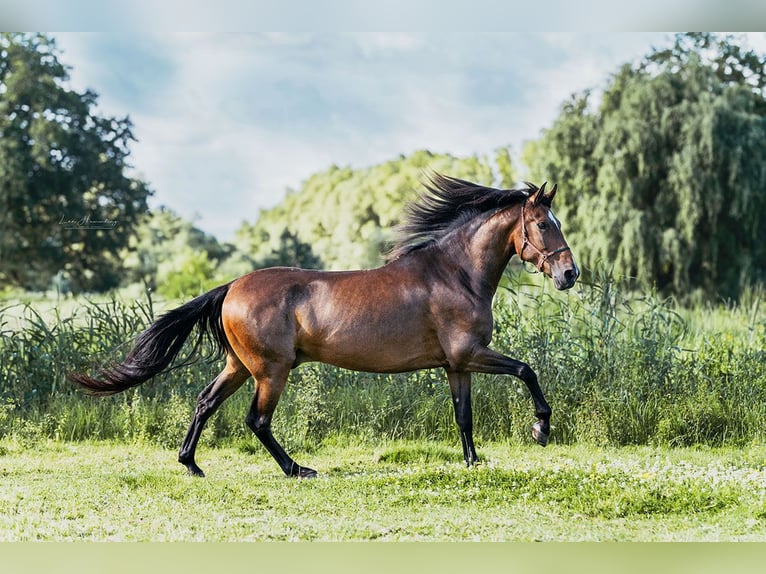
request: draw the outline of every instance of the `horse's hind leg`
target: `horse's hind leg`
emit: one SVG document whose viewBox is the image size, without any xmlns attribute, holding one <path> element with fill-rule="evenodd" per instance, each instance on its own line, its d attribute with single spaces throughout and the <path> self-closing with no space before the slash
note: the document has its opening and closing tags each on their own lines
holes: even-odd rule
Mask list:
<svg viewBox="0 0 766 574">
<path fill-rule="evenodd" d="M 279 465 L 287 476 L 306 478 L 317 476 L 316 470 L 298 465 L 285 451 L 270 431 L 273 414 L 286 382 L 290 367 L 279 367 L 273 366 L 267 371 L 253 373 L 256 380 L 256 388 L 251 407 L 246 418 L 246 423 Z"/>
<path fill-rule="evenodd" d="M 207 421 L 222 403 L 232 394 L 249 378 L 250 374 L 235 356 L 230 353 L 227 357 L 227 363 L 223 371 L 198 396 L 197 405 L 191 422 L 185 438 L 180 449 L 178 460 L 187 467 L 190 474 L 202 477 L 205 475 L 194 460 L 197 444 L 204 426 Z"/>
</svg>

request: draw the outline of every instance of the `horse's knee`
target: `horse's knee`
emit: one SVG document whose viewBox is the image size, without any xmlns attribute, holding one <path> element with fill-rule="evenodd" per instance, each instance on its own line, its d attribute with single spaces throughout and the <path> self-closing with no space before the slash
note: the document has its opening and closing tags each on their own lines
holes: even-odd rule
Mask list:
<svg viewBox="0 0 766 574">
<path fill-rule="evenodd" d="M 211 392 L 210 388 L 206 388 L 198 395 L 195 410 L 195 415 L 206 420 L 217 408 L 223 400 L 216 394 Z"/>
<path fill-rule="evenodd" d="M 200 418 L 206 418 L 207 414 L 212 410 L 210 403 L 207 399 L 200 396 L 197 400 L 194 415 Z"/>
<path fill-rule="evenodd" d="M 537 379 L 536 373 L 534 371 L 528 364 L 523 363 L 519 366 L 517 376 L 525 382 L 530 381 L 536 381 Z"/>
</svg>

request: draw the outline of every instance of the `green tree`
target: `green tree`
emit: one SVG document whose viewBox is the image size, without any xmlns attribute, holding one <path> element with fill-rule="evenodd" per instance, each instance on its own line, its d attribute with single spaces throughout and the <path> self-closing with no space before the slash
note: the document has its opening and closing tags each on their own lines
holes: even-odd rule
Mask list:
<svg viewBox="0 0 766 574">
<path fill-rule="evenodd" d="M 371 268 L 382 264 L 384 252 L 391 239 L 391 233 L 398 222 L 404 204 L 416 196 L 426 173 L 433 170 L 485 184 L 493 184 L 493 168 L 490 160 L 478 157 L 461 158 L 422 150 L 378 165 L 357 169 L 333 166 L 323 172 L 312 175 L 299 190 L 290 192 L 282 203 L 261 213 L 254 224 L 245 222 L 237 231 L 234 242 L 239 251 L 261 264 L 272 262 L 275 253 L 283 253 L 292 240 L 311 249 L 311 257 L 315 257 L 329 269 Z M 512 175 L 510 160 L 506 149 L 506 157 L 498 150 L 498 171 L 503 182 Z M 283 264 L 297 259 L 281 259 Z M 314 266 L 304 262 L 298 265 Z"/>
<path fill-rule="evenodd" d="M 324 268 L 322 260 L 314 254 L 310 245 L 300 241 L 296 235 L 285 228 L 279 238 L 279 246 L 271 252 L 273 253 L 258 264 L 262 267 L 284 266 L 293 267 L 298 267 L 306 269 L 320 269 Z"/>
<path fill-rule="evenodd" d="M 498 180 L 496 183 L 497 187 L 508 189 L 512 188 L 518 181 L 518 175 L 512 163 L 510 152 L 510 147 L 506 146 L 495 149 L 495 163 L 497 167 L 498 175 Z"/>
<path fill-rule="evenodd" d="M 736 298 L 749 283 L 766 281 L 766 226 L 760 221 L 766 207 L 766 71 L 764 58 L 737 45 L 735 37 L 706 34 L 678 34 L 671 49 L 651 52 L 639 65 L 625 65 L 614 75 L 597 105 L 589 92 L 578 94 L 565 104 L 553 126 L 523 151 L 533 179 L 557 180 L 565 190 L 557 199 L 558 214 L 566 223 L 570 244 L 586 265 L 606 261 L 620 274 L 634 278 L 642 289 L 654 287 L 679 297 Z"/>
<path fill-rule="evenodd" d="M 166 284 L 170 275 L 182 275 L 187 272 L 192 275 L 186 283 L 177 278 L 173 281 L 184 284 L 181 288 L 171 287 L 172 297 L 189 294 L 202 283 L 212 278 L 214 269 L 232 253 L 234 247 L 227 245 L 221 245 L 216 238 L 207 234 L 179 216 L 169 208 L 162 207 L 143 216 L 127 246 L 119 255 L 124 263 L 124 284 L 141 283 L 153 290 Z"/>
<path fill-rule="evenodd" d="M 130 143 L 133 139 L 130 120 L 99 116 L 94 111 L 98 97 L 92 90 L 79 93 L 67 88 L 68 70 L 59 60 L 54 40 L 44 35 L 2 33 L 0 37 L 0 282 L 30 288 L 45 288 L 59 270 L 71 278 L 72 288 L 102 290 L 115 286 L 119 280 L 120 262 L 115 255 L 127 242 L 137 219 L 146 208 L 146 200 L 151 192 L 145 183 L 125 175 Z"/>
<path fill-rule="evenodd" d="M 176 253 L 172 259 L 168 259 L 159 265 L 158 274 L 158 292 L 165 297 L 173 299 L 185 299 L 193 297 L 205 292 L 214 287 L 219 283 L 214 277 L 215 267 L 214 263 L 210 260 L 206 251 L 197 251 L 186 245 L 181 251 Z"/>
</svg>

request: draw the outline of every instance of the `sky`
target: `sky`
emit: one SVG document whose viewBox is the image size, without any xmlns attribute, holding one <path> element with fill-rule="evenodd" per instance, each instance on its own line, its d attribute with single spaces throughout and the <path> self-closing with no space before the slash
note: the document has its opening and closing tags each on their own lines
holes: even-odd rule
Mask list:
<svg viewBox="0 0 766 574">
<path fill-rule="evenodd" d="M 332 165 L 366 167 L 423 149 L 460 156 L 489 153 L 506 144 L 519 154 L 524 141 L 535 139 L 554 121 L 564 100 L 585 89 L 601 90 L 623 63 L 636 62 L 655 48 L 671 44 L 671 33 L 544 33 L 522 32 L 496 33 L 461 32 L 429 33 L 313 33 L 135 32 L 55 33 L 61 61 L 70 67 L 70 84 L 75 90 L 93 89 L 99 96 L 98 114 L 130 118 L 137 141 L 131 145 L 132 174 L 147 180 L 156 193 L 149 204 L 154 208 L 164 204 L 221 240 L 229 240 L 243 221 L 254 222 L 260 210 L 271 208 L 283 199 L 288 189 L 298 189 L 309 176 Z M 746 39 L 752 47 L 766 54 L 766 33 L 752 33 Z"/>
</svg>

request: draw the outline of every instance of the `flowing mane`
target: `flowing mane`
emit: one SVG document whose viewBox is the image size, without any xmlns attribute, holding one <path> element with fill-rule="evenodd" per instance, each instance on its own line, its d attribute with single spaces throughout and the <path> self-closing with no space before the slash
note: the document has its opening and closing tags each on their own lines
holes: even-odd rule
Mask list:
<svg viewBox="0 0 766 574">
<path fill-rule="evenodd" d="M 402 223 L 398 226 L 394 245 L 385 259 L 392 261 L 410 252 L 433 243 L 453 230 L 481 215 L 495 210 L 522 202 L 538 189 L 534 184 L 526 182 L 526 188 L 505 190 L 482 186 L 474 183 L 433 172 L 423 184 L 425 191 L 418 198 L 406 206 Z"/>
</svg>

